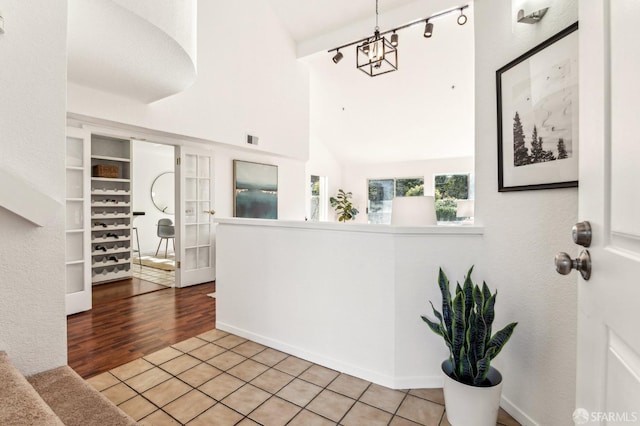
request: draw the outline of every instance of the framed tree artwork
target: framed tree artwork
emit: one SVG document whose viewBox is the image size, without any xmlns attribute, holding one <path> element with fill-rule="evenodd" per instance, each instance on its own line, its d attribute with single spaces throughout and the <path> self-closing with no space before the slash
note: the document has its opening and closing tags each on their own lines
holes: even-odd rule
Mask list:
<svg viewBox="0 0 640 426">
<path fill-rule="evenodd" d="M 496 71 L 498 118 L 498 188 L 499 192 L 574 187 L 578 186 L 578 25 L 576 22 Z"/>
</svg>

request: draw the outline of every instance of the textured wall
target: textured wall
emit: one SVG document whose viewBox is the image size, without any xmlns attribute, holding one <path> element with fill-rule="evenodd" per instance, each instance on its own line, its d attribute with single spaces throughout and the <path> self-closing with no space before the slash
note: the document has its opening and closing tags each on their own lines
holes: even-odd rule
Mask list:
<svg viewBox="0 0 640 426">
<path fill-rule="evenodd" d="M 196 65 L 197 47 L 197 0 L 112 0 L 117 4 L 135 13 L 160 28 L 177 41 L 193 60 Z"/>
<path fill-rule="evenodd" d="M 556 252 L 575 250 L 570 235 L 571 226 L 577 221 L 577 189 L 565 189 L 497 193 L 497 139 L 495 71 L 515 58 L 577 20 L 578 1 L 552 0 L 547 2 L 550 8 L 544 20 L 538 25 L 515 24 L 511 0 L 480 0 L 475 2 L 476 62 L 476 223 L 485 226 L 485 255 L 481 263 L 484 274 L 478 277 L 499 290 L 497 305 L 497 323 L 502 324 L 512 321 L 520 321 L 512 339 L 494 363 L 502 372 L 505 379 L 503 397 L 528 417 L 518 417 L 526 424 L 554 425 L 571 424 L 575 395 L 576 323 L 576 275 L 560 276 L 554 271 L 553 258 Z"/>
<path fill-rule="evenodd" d="M 0 34 L 0 80 L 2 84 L 0 111 L 0 167 L 24 179 L 62 203 L 64 199 L 65 183 L 66 41 L 67 1 L 5 0 L 0 5 L 5 21 L 5 34 Z M 61 209 L 55 222 L 45 227 L 38 227 L 0 207 L 0 350 L 6 351 L 23 374 L 31 374 L 66 364 L 65 268 L 64 263 L 64 213 Z"/>
</svg>

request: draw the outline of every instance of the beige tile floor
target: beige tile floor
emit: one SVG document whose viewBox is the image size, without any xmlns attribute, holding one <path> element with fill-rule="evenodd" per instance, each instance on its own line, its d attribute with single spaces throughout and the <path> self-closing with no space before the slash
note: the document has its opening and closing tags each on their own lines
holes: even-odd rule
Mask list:
<svg viewBox="0 0 640 426">
<path fill-rule="evenodd" d="M 139 264 L 137 258 L 135 258 L 132 267 L 132 274 L 134 278 L 137 278 L 169 287 L 174 287 L 175 283 L 175 271 L 167 271 L 149 267 Z"/>
<path fill-rule="evenodd" d="M 88 382 L 142 425 L 264 425 L 268 426 L 287 425 L 317 426 L 328 425 L 388 425 L 397 426 L 414 425 L 447 426 L 442 389 L 393 390 L 338 372 L 225 332 L 214 329 L 89 379 Z M 498 425 L 513 426 L 519 424 L 501 409 Z"/>
</svg>

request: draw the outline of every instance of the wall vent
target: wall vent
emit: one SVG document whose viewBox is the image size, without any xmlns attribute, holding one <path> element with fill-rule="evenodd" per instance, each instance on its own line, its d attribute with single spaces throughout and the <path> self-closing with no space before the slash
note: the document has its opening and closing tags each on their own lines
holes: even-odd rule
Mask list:
<svg viewBox="0 0 640 426">
<path fill-rule="evenodd" d="M 251 135 L 247 135 L 247 143 L 253 145 L 258 145 L 259 138 L 256 136 Z"/>
</svg>

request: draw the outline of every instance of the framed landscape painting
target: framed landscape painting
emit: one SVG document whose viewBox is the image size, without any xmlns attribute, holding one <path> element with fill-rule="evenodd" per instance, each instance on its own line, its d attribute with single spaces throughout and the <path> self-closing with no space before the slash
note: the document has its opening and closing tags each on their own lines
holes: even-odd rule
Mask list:
<svg viewBox="0 0 640 426">
<path fill-rule="evenodd" d="M 575 23 L 501 68 L 496 73 L 498 116 L 498 188 L 499 192 L 574 187 L 578 185 L 578 24 Z"/>
<path fill-rule="evenodd" d="M 234 160 L 233 164 L 234 176 L 234 217 L 253 218 L 277 219 L 278 170 L 277 166 L 250 162 L 238 160 Z"/>
</svg>

